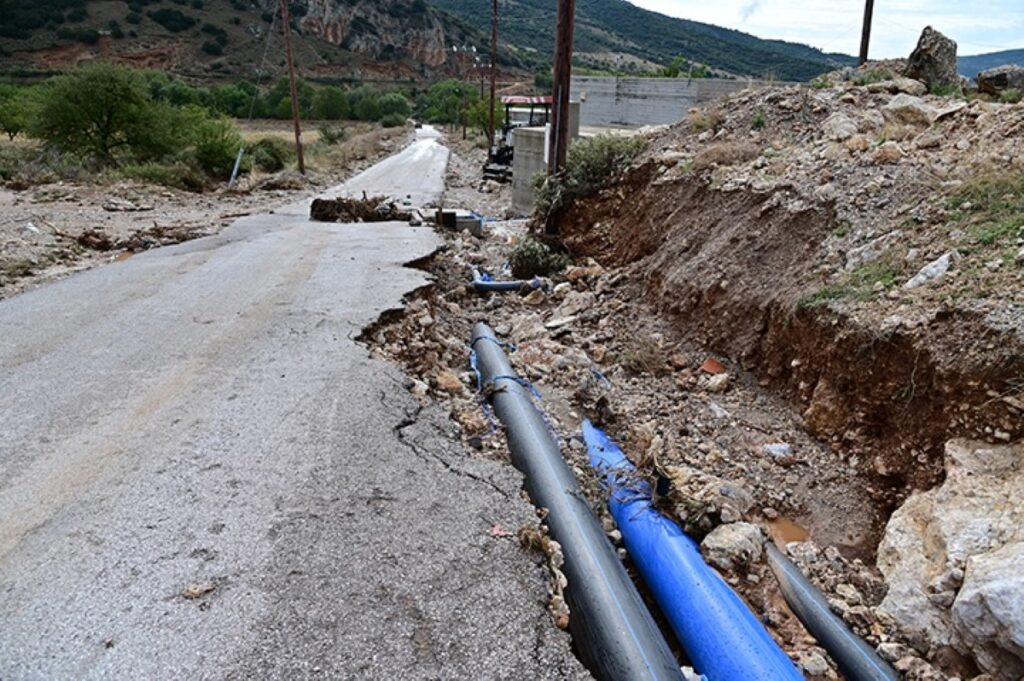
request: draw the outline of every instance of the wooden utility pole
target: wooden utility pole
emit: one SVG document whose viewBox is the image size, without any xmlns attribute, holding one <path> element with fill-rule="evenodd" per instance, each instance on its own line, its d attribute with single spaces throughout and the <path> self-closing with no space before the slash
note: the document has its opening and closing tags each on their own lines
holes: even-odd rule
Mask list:
<svg viewBox="0 0 1024 681">
<path fill-rule="evenodd" d="M 301 136 L 301 132 L 298 97 L 293 54 L 291 40 L 291 28 L 288 7 L 288 0 L 281 0 L 281 7 L 287 64 L 289 72 L 290 92 L 294 129 L 298 170 L 300 174 L 305 175 L 304 157 Z"/>
<path fill-rule="evenodd" d="M 497 49 L 498 31 L 498 0 L 492 0 L 491 46 L 490 81 L 490 94 L 489 113 L 488 136 L 488 153 L 489 157 L 493 152 L 495 143 L 496 97 Z"/>
<path fill-rule="evenodd" d="M 870 37 L 872 25 L 874 0 L 866 0 L 864 19 L 859 59 L 859 64 L 862 65 L 866 64 L 868 60 Z"/>
<path fill-rule="evenodd" d="M 572 67 L 573 39 L 574 29 L 575 0 L 559 0 L 558 7 L 553 81 L 553 93 L 552 122 L 548 160 L 548 173 L 553 174 L 561 170 L 565 164 L 568 146 L 570 86 Z"/>
</svg>

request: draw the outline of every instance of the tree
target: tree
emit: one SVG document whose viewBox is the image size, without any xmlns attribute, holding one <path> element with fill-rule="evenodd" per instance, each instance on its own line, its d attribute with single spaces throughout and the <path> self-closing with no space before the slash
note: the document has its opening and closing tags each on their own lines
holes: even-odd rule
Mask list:
<svg viewBox="0 0 1024 681">
<path fill-rule="evenodd" d="M 382 116 L 378 96 L 374 93 L 360 98 L 357 103 L 354 110 L 355 117 L 359 120 L 366 121 L 378 121 Z"/>
<path fill-rule="evenodd" d="M 467 112 L 467 124 L 478 129 L 486 136 L 489 130 L 490 104 L 489 99 L 477 99 L 469 108 Z M 495 126 L 499 133 L 505 121 L 505 111 L 498 101 L 495 108 Z"/>
<path fill-rule="evenodd" d="M 393 115 L 408 118 L 411 113 L 411 105 L 408 99 L 400 93 L 396 92 L 392 92 L 384 95 L 379 100 L 379 107 L 382 116 Z"/>
<path fill-rule="evenodd" d="M 446 80 L 433 85 L 427 94 L 425 116 L 429 122 L 445 124 L 456 124 L 464 121 L 473 102 L 479 98 L 478 92 L 474 86 L 457 80 Z"/>
<path fill-rule="evenodd" d="M 129 70 L 104 64 L 99 64 L 81 69 L 70 74 L 53 78 L 41 88 L 39 111 L 33 122 L 32 133 L 50 145 L 63 151 L 80 154 L 94 158 L 107 165 L 114 164 L 119 153 L 136 148 L 154 152 L 153 146 L 161 145 L 167 121 L 160 119 L 160 112 L 151 99 L 141 78 Z"/>
<path fill-rule="evenodd" d="M 339 120 L 347 118 L 350 114 L 348 99 L 343 91 L 337 86 L 326 86 L 317 91 L 314 100 L 314 114 L 317 119 L 326 120 Z"/>
<path fill-rule="evenodd" d="M 20 88 L 10 85 L 0 84 L 0 131 L 8 136 L 12 140 L 27 129 L 30 115 L 29 110 L 29 91 L 25 88 Z"/>
</svg>

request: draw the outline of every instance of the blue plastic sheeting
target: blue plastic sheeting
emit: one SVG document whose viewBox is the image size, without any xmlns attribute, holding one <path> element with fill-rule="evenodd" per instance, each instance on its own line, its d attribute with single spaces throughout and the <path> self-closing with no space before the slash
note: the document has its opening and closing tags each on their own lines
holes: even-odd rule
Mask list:
<svg viewBox="0 0 1024 681">
<path fill-rule="evenodd" d="M 498 292 L 517 291 L 521 289 L 524 285 L 534 289 L 538 289 L 542 287 L 542 282 L 536 278 L 530 281 L 517 280 L 507 281 L 498 281 L 494 279 L 493 275 L 473 269 L 473 287 L 480 291 L 494 291 Z"/>
<path fill-rule="evenodd" d="M 583 433 L 591 464 L 603 478 L 610 492 L 609 507 L 632 559 L 697 671 L 712 681 L 772 681 L 799 680 L 804 678 L 749 609 L 713 569 L 706 565 L 695 542 L 675 524 L 652 507 L 650 486 L 634 474 L 635 468 L 605 433 L 585 420 Z"/>
</svg>

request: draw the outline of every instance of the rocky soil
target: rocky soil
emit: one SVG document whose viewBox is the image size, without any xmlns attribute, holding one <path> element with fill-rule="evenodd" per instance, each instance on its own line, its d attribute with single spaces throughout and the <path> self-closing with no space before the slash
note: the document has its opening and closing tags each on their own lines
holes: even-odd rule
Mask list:
<svg viewBox="0 0 1024 681">
<path fill-rule="evenodd" d="M 811 678 L 838 678 L 834 665 L 789 612 L 751 537 L 761 533 L 786 548 L 851 627 L 910 679 L 1012 679 L 1022 653 L 1017 603 L 1024 589 L 1009 567 L 1021 547 L 1014 498 L 1024 453 L 1014 442 L 1024 436 L 1023 256 L 1021 162 L 1024 107 L 932 96 L 882 65 L 877 72 L 834 73 L 826 84 L 744 93 L 650 137 L 647 152 L 610 189 L 576 204 L 562 222 L 563 238 L 577 262 L 542 290 L 481 296 L 467 287 L 474 266 L 500 277 L 512 249 L 529 228 L 517 221 L 489 221 L 483 238 L 448 233 L 447 248 L 422 266 L 434 273 L 438 282 L 365 334 L 375 352 L 399 361 L 415 376 L 408 388 L 423 400 L 442 399 L 479 458 L 507 457 L 500 431 L 483 410 L 467 360 L 470 327 L 481 318 L 518 349 L 511 356 L 517 371 L 537 387 L 566 452 L 596 502 L 600 498 L 577 436 L 581 419 L 588 416 L 612 435 L 652 481 L 662 481 L 662 507 L 705 544 L 708 555 Z M 508 190 L 479 183 L 477 152 L 461 147 L 453 157 L 449 202 L 500 218 Z"/>
<path fill-rule="evenodd" d="M 242 178 L 234 190 L 223 188 L 210 193 L 198 194 L 147 184 L 98 178 L 95 183 L 47 183 L 19 190 L 0 187 L 0 299 L 79 270 L 129 257 L 137 252 L 215 233 L 240 216 L 266 211 L 335 184 L 401 148 L 410 132 L 403 129 L 386 130 L 359 124 L 346 142 L 315 152 L 310 159 L 311 170 L 305 180 L 292 171 L 269 175 L 256 173 Z M 250 138 L 284 133 L 282 122 L 256 122 L 245 130 Z M 316 140 L 313 132 L 307 141 Z"/>
</svg>

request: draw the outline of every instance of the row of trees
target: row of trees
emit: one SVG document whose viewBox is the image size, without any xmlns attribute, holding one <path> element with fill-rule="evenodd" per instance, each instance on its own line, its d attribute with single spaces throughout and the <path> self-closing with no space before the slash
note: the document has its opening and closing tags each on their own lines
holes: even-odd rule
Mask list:
<svg viewBox="0 0 1024 681">
<path fill-rule="evenodd" d="M 269 118 L 286 119 L 291 117 L 291 104 L 288 80 L 281 78 L 268 89 L 260 91 L 252 82 L 243 81 L 233 84 L 204 87 L 195 87 L 162 73 L 146 72 L 142 76 L 154 98 L 177 106 L 198 105 L 220 114 L 237 118 Z M 380 121 L 392 125 L 402 125 L 412 112 L 412 105 L 406 96 L 399 92 L 384 93 L 370 86 L 362 86 L 348 90 L 333 85 L 316 86 L 300 78 L 297 83 L 299 113 L 303 119 Z"/>
<path fill-rule="evenodd" d="M 152 176 L 173 171 L 208 180 L 223 180 L 229 176 L 239 149 L 245 144 L 232 118 L 265 117 L 287 118 L 292 114 L 288 81 L 282 80 L 262 92 L 249 83 L 197 88 L 162 73 L 138 71 L 102 63 L 80 69 L 33 86 L 0 85 L 0 131 L 12 139 L 22 134 L 41 140 L 47 150 L 63 154 L 89 168 L 144 168 Z M 485 133 L 489 116 L 489 102 L 473 85 L 450 79 L 414 94 L 413 102 L 403 92 L 382 92 L 366 85 L 347 90 L 334 86 L 318 87 L 300 80 L 298 94 L 300 113 L 305 119 L 380 121 L 384 126 L 404 124 L 415 108 L 419 118 L 441 125 L 471 126 Z M 246 157 L 265 169 L 278 169 L 287 150 L 250 144 Z M 262 157 L 273 158 L 273 165 L 259 162 Z M 502 110 L 499 106 L 497 122 L 500 126 Z"/>
</svg>

